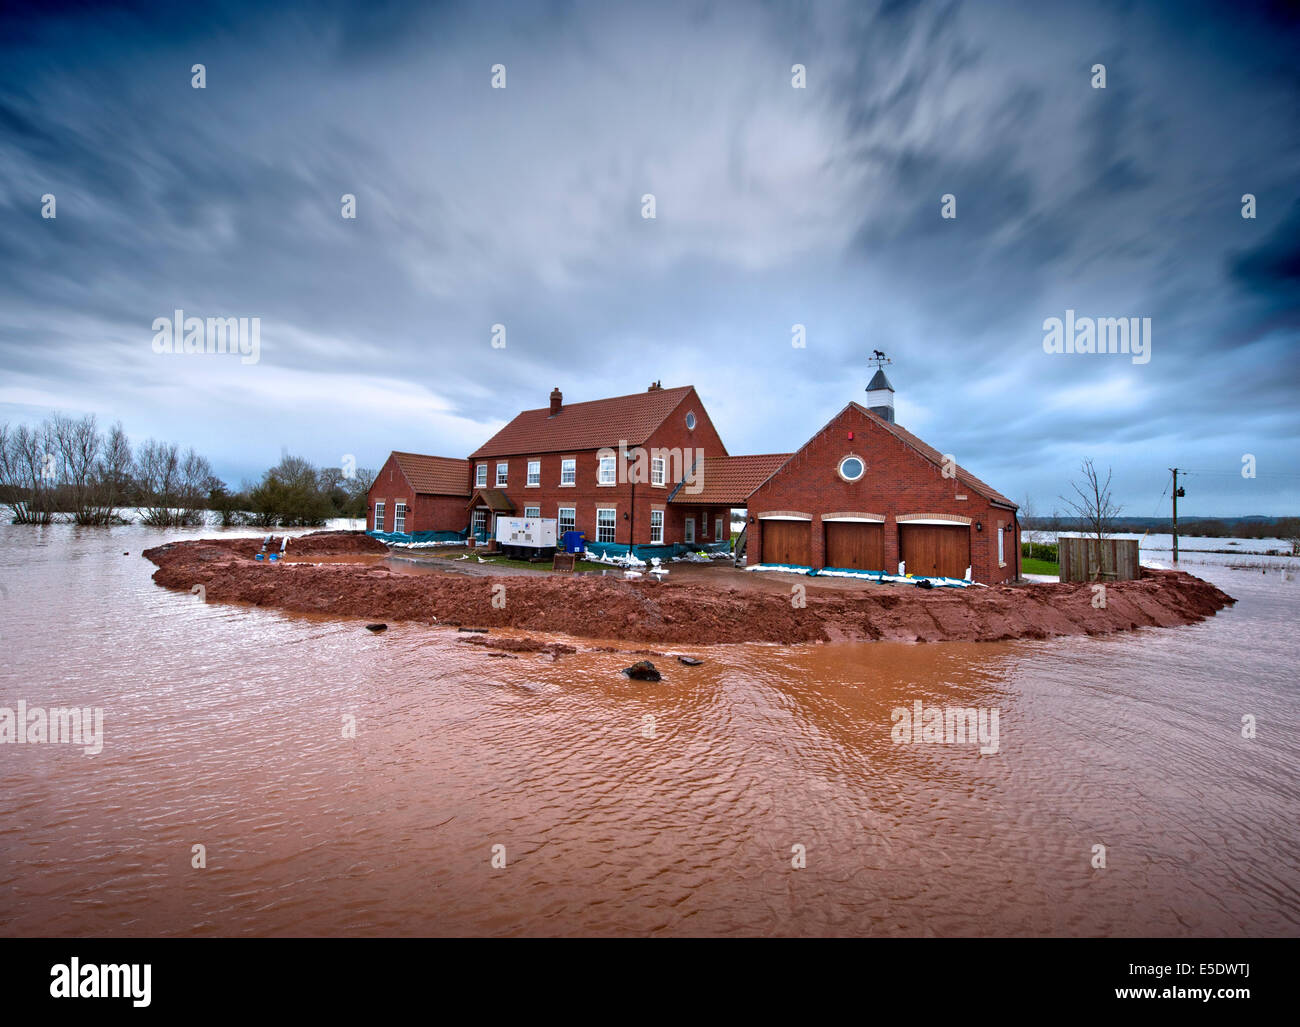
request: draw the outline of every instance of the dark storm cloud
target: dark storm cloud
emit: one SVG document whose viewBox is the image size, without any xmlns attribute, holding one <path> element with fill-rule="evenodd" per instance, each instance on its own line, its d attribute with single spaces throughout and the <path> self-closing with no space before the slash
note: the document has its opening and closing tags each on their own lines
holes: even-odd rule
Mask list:
<svg viewBox="0 0 1300 1027">
<path fill-rule="evenodd" d="M 1088 11 L 1031 4 L 685 3 L 633 9 L 595 3 L 495 4 L 314 2 L 279 10 L 251 4 L 58 4 L 0 12 L 0 419 L 39 417 L 53 407 L 123 418 L 133 435 L 161 434 L 198 445 L 235 479 L 278 457 L 281 444 L 328 464 L 347 452 L 374 466 L 393 448 L 464 454 L 520 407 L 540 407 L 554 384 L 575 400 L 694 381 L 733 453 L 792 450 L 864 387 L 871 348 L 891 353 L 901 421 L 1009 494 L 1055 497 L 1084 454 L 1113 466 L 1131 512 L 1141 512 L 1170 463 L 1236 467 L 1244 451 L 1259 455 L 1260 479 L 1195 512 L 1290 511 L 1297 478 L 1268 478 L 1268 470 L 1295 470 L 1300 149 L 1297 24 L 1285 5 L 1102 4 Z M 149 350 L 151 320 L 179 308 L 198 316 L 260 315 L 264 356 L 256 368 L 160 359 Z M 1155 332 L 1152 362 L 1045 355 L 1042 323 L 1070 308 L 1089 316 L 1151 316 Z M 508 89 L 489 89 L 489 67 L 507 64 Z M 191 64 L 207 65 L 208 89 L 190 89 Z M 58 220 L 40 218 L 40 196 L 58 196 Z M 358 219 L 338 216 L 343 193 L 357 195 Z M 1258 219 L 1240 218 L 1242 194 L 1258 196 Z M 657 195 L 658 219 L 639 217 L 644 192 Z M 807 66 L 807 90 L 790 89 L 792 64 Z M 1093 63 L 1107 65 L 1107 89 L 1088 85 Z M 808 327 L 808 349 L 790 347 L 792 324 Z M 507 349 L 489 347 L 494 323 L 508 326 Z M 956 195 L 958 219 L 939 217 L 942 195 Z"/>
</svg>

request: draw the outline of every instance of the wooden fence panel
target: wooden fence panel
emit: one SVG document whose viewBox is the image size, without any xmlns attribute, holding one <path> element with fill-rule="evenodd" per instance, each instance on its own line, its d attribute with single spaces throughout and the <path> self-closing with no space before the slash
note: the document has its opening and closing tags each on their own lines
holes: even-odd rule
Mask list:
<svg viewBox="0 0 1300 1027">
<path fill-rule="evenodd" d="M 1073 582 L 1132 580 L 1140 576 L 1138 540 L 1108 539 L 1057 537 L 1060 567 L 1060 580 Z"/>
</svg>

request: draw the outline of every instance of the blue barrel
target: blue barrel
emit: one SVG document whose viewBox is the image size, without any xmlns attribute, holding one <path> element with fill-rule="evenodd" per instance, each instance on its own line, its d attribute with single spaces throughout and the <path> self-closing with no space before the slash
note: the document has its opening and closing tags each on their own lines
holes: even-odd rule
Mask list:
<svg viewBox="0 0 1300 1027">
<path fill-rule="evenodd" d="M 584 544 L 585 537 L 584 532 L 576 531 L 567 531 L 562 534 L 562 541 L 564 552 L 573 554 L 582 553 L 586 550 Z"/>
</svg>

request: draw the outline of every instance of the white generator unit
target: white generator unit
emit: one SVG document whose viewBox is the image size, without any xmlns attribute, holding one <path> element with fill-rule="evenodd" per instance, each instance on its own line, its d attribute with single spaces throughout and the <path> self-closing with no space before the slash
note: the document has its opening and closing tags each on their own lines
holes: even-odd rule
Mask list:
<svg viewBox="0 0 1300 1027">
<path fill-rule="evenodd" d="M 503 517 L 499 516 L 496 521 L 496 539 L 500 547 L 508 553 L 512 550 L 525 550 L 527 556 L 543 555 L 548 550 L 552 551 L 556 549 L 558 523 L 556 519 L 521 517 Z"/>
</svg>

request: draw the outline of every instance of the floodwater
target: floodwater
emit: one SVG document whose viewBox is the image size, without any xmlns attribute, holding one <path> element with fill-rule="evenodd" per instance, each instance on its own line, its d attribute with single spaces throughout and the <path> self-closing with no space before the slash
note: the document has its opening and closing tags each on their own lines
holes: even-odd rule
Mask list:
<svg viewBox="0 0 1300 1027">
<path fill-rule="evenodd" d="M 405 623 L 373 636 L 359 623 L 224 605 L 154 587 L 140 550 L 168 539 L 218 532 L 0 526 L 1 707 L 102 707 L 103 748 L 93 756 L 70 744 L 0 744 L 0 935 L 689 935 L 1294 935 L 1300 932 L 1300 806 L 1296 636 L 1300 584 L 1280 573 L 1197 567 L 1240 602 L 1202 625 L 1109 637 L 995 644 L 688 647 L 703 667 L 656 657 L 664 682 L 636 683 L 618 674 L 634 657 L 618 653 L 493 658 L 452 631 Z M 998 712 L 998 752 L 981 755 L 978 744 L 894 743 L 890 712 L 917 702 Z M 1255 717 L 1256 738 L 1242 738 L 1242 715 Z"/>
</svg>

